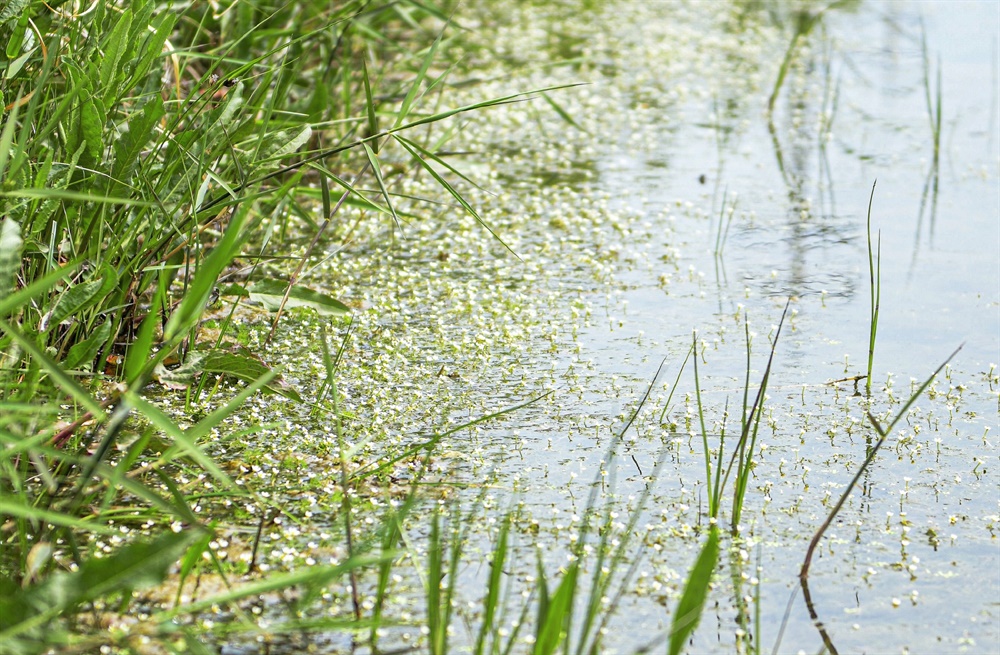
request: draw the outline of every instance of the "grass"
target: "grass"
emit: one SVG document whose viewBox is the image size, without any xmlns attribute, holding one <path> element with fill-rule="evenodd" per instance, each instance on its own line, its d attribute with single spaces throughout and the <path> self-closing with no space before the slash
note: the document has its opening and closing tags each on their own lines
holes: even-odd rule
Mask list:
<svg viewBox="0 0 1000 655">
<path fill-rule="evenodd" d="M 867 397 L 871 397 L 872 374 L 874 361 L 875 346 L 877 334 L 881 294 L 881 259 L 880 232 L 873 250 L 871 230 L 871 212 L 876 182 L 873 183 L 867 214 L 866 229 L 870 289 L 869 338 L 867 368 L 865 388 Z"/>
<path fill-rule="evenodd" d="M 241 3 L 218 15 L 199 5 L 173 7 L 146 1 L 125 8 L 102 2 L 80 15 L 28 2 L 10 4 L 0 16 L 0 38 L 17 58 L 6 61 L 0 153 L 0 208 L 0 379 L 4 545 L 0 558 L 6 599 L 0 629 L 7 651 L 32 652 L 55 644 L 78 649 L 100 638 L 60 620 L 117 596 L 165 581 L 171 563 L 182 558 L 181 587 L 217 533 L 175 476 L 194 469 L 214 482 L 217 500 L 248 500 L 263 509 L 260 527 L 282 512 L 272 501 L 237 484 L 206 449 L 207 438 L 251 396 L 264 390 L 302 400 L 265 362 L 226 336 L 244 297 L 277 305 L 271 335 L 290 302 L 335 315 L 348 314 L 346 305 L 298 284 L 310 248 L 286 283 L 276 287 L 262 266 L 272 257 L 260 235 L 289 229 L 281 215 L 310 213 L 302 204 L 314 185 L 323 189 L 324 221 L 313 237 L 314 247 L 340 208 L 350 205 L 399 222 L 382 159 L 406 157 L 486 229 L 490 228 L 446 177 L 462 174 L 435 152 L 444 142 L 426 129 L 447 118 L 530 97 L 522 92 L 451 109 L 427 111 L 428 98 L 441 91 L 448 70 L 434 72 L 435 56 L 451 28 L 445 11 L 429 3 L 294 3 L 274 10 L 263 3 Z M 229 605 L 267 589 L 284 589 L 348 577 L 357 625 L 361 624 L 357 570 L 377 565 L 385 580 L 395 526 L 413 501 L 413 493 L 379 539 L 361 536 L 348 518 L 343 527 L 349 559 L 343 564 L 280 576 L 214 597 Z M 248 383 L 239 393 L 189 427 L 182 428 L 143 392 L 152 383 L 195 390 L 188 407 L 195 406 L 210 377 L 221 373 Z M 349 453 L 341 436 L 336 385 L 327 388 L 340 442 L 342 509 L 351 517 Z M 119 531 L 111 525 L 131 526 L 137 536 L 107 556 L 95 560 L 95 541 Z M 232 305 L 216 337 L 201 333 L 205 311 L 220 296 Z M 173 617 L 212 606 L 197 603 L 155 615 L 150 623 L 164 630 Z M 221 287 L 219 280 L 243 266 L 250 248 L 250 277 Z M 377 198 L 356 186 L 365 175 L 375 178 Z M 402 456 L 426 456 L 435 439 Z M 359 171 L 350 182 L 334 171 L 353 168 Z M 117 507 L 128 497 L 132 508 L 123 515 Z M 225 580 L 229 566 L 213 563 Z M 151 462 L 148 447 L 162 442 Z M 403 41 L 392 37 L 416 29 Z M 329 357 L 328 381 L 336 369 Z M 434 21 L 437 32 L 420 27 Z"/>
<path fill-rule="evenodd" d="M 713 462 L 713 451 L 709 442 L 709 433 L 706 427 L 706 413 L 703 405 L 698 367 L 697 336 L 694 336 L 691 351 L 694 356 L 694 380 L 698 419 L 702 441 L 706 486 L 708 493 L 708 516 L 712 521 L 718 520 L 730 476 L 735 472 L 731 509 L 730 526 L 732 534 L 738 533 L 749 481 L 754 468 L 753 456 L 757 442 L 765 397 L 775 353 L 791 300 L 789 299 L 786 304 L 771 344 L 771 350 L 763 376 L 752 403 L 749 402 L 751 391 L 750 379 L 751 369 L 751 339 L 748 316 L 744 315 L 744 328 L 746 340 L 746 376 L 743 394 L 740 437 L 723 472 L 725 438 L 725 421 L 728 417 L 728 399 L 724 414 L 722 431 L 719 436 L 719 446 Z"/>
</svg>

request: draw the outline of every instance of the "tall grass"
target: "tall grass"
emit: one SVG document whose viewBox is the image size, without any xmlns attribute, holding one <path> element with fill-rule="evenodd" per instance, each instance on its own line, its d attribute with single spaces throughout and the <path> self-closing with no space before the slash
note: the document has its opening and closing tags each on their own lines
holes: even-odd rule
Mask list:
<svg viewBox="0 0 1000 655">
<path fill-rule="evenodd" d="M 694 379 L 698 418 L 701 433 L 708 500 L 708 516 L 713 522 L 719 518 L 722 504 L 730 477 L 735 472 L 730 521 L 731 532 L 737 533 L 746 496 L 747 487 L 754 467 L 753 455 L 756 444 L 768 384 L 775 353 L 791 300 L 786 303 L 771 343 L 771 348 L 766 367 L 752 403 L 750 403 L 751 386 L 750 382 L 751 366 L 751 337 L 749 329 L 749 319 L 745 317 L 746 355 L 746 376 L 743 395 L 740 435 L 727 464 L 723 467 L 725 448 L 725 426 L 720 435 L 718 450 L 713 459 L 713 451 L 709 442 L 709 433 L 706 426 L 706 413 L 702 400 L 697 348 L 697 335 L 694 336 L 691 352 L 694 356 Z M 723 417 L 728 417 L 728 399 Z"/>
<path fill-rule="evenodd" d="M 873 249 L 871 229 L 871 214 L 876 182 L 873 182 L 868 208 L 866 227 L 868 264 L 869 264 L 870 298 L 869 329 L 868 357 L 865 389 L 867 398 L 871 397 L 872 374 L 880 308 L 881 288 L 881 265 L 880 232 Z"/>
<path fill-rule="evenodd" d="M 5 652 L 37 652 L 53 647 L 88 650 L 110 636 L 72 627 L 77 617 L 103 603 L 131 604 L 132 591 L 164 582 L 173 562 L 181 560 L 181 585 L 207 561 L 226 582 L 233 568 L 215 559 L 208 545 L 217 532 L 192 490 L 177 480 L 187 476 L 212 480 L 215 500 L 248 502 L 262 511 L 257 540 L 268 517 L 282 514 L 276 502 L 236 483 L 206 451 L 206 439 L 251 395 L 265 391 L 303 400 L 259 356 L 246 350 L 229 328 L 237 307 L 249 297 L 279 312 L 293 302 L 335 315 L 349 312 L 341 302 L 300 285 L 297 270 L 285 280 L 263 279 L 254 265 L 249 278 L 223 286 L 218 280 L 238 267 L 248 250 L 256 262 L 266 255 L 260 236 L 264 229 L 287 235 L 291 216 L 309 217 L 317 186 L 323 190 L 323 225 L 313 224 L 315 243 L 342 206 L 353 206 L 398 222 L 384 156 L 407 160 L 411 171 L 427 176 L 486 229 L 491 229 L 448 179 L 465 177 L 438 153 L 444 138 L 430 139 L 428 128 L 450 117 L 527 98 L 527 92 L 446 109 L 438 96 L 448 75 L 432 65 L 453 28 L 445 10 L 428 1 L 265 4 L 261 2 L 171 4 L 139 0 L 131 3 L 97 2 L 81 13 L 66 3 L 10 2 L 0 10 L 0 42 L 6 46 L 0 139 L 0 486 L 0 572 L 0 638 Z M 346 576 L 352 589 L 354 627 L 366 625 L 359 609 L 357 571 L 376 567 L 382 587 L 396 556 L 397 526 L 417 495 L 416 490 L 376 534 L 359 534 L 348 518 L 343 526 L 349 558 L 339 564 L 269 577 L 192 604 L 152 614 L 149 632 L 168 639 L 173 619 L 219 604 L 231 606 L 266 591 L 300 587 L 304 607 L 323 585 Z M 181 428 L 147 392 L 151 383 L 167 389 L 186 388 L 195 403 L 208 378 L 219 374 L 242 379 L 247 386 L 189 427 Z M 231 305 L 221 333 L 211 337 L 201 330 L 206 309 L 217 301 Z M 371 472 L 342 469 L 340 483 L 346 517 L 351 517 L 349 488 Z M 327 388 L 316 406 L 340 416 L 330 357 Z M 443 434 L 400 456 L 426 457 Z M 372 177 L 378 195 L 371 196 L 357 186 L 363 175 Z M 198 644 L 198 631 L 182 631 L 192 648 Z"/>
</svg>

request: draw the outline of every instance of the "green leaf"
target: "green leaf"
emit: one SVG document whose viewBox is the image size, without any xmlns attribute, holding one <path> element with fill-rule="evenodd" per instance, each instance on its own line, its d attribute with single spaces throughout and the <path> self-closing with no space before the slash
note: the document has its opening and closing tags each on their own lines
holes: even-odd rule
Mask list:
<svg viewBox="0 0 1000 655">
<path fill-rule="evenodd" d="M 196 376 L 202 372 L 201 364 L 205 353 L 192 352 L 186 359 L 182 365 L 169 370 L 162 362 L 158 362 L 154 367 L 151 377 L 169 389 L 184 389 L 192 384 Z M 141 367 L 137 373 L 129 376 L 130 380 L 137 379 L 137 374 L 142 372 Z M 139 365 L 146 364 L 142 360 Z M 128 364 L 125 368 L 128 372 Z"/>
<path fill-rule="evenodd" d="M 439 36 L 432 45 L 425 56 L 420 69 L 417 75 L 413 81 L 400 107 L 395 123 L 393 127 L 399 127 L 408 115 L 419 90 L 422 82 L 426 76 L 431 63 L 441 42 L 441 36 Z"/>
<path fill-rule="evenodd" d="M 569 628 L 573 605 L 573 600 L 576 593 L 579 567 L 575 561 L 565 572 L 559 586 L 545 604 L 544 614 L 540 616 L 536 640 L 533 651 L 533 655 L 552 655 L 566 637 Z"/>
<path fill-rule="evenodd" d="M 63 364 L 66 369 L 75 369 L 84 364 L 92 363 L 99 349 L 111 337 L 111 321 L 107 320 L 100 324 L 89 336 L 73 345 L 69 350 Z"/>
<path fill-rule="evenodd" d="M 140 161 L 140 154 L 152 139 L 156 126 L 165 113 L 163 102 L 159 94 L 154 94 L 144 105 L 141 113 L 134 115 L 128 123 L 128 131 L 115 143 L 114 152 L 114 163 L 111 170 L 111 175 L 114 179 L 113 186 L 109 187 L 108 196 L 123 195 L 124 191 L 121 187 L 126 183 Z"/>
<path fill-rule="evenodd" d="M 12 153 L 12 147 L 19 109 L 20 101 L 23 96 L 19 93 L 11 111 L 7 114 L 2 131 L 0 131 L 0 179 L 7 179 L 7 167 L 9 158 Z"/>
<path fill-rule="evenodd" d="M 10 294 L 6 297 L 0 297 L 0 318 L 6 318 L 21 306 L 45 293 L 62 279 L 72 274 L 80 262 L 76 261 L 61 268 L 50 271 L 40 278 L 35 280 L 27 286 Z"/>
<path fill-rule="evenodd" d="M 29 15 L 28 11 L 24 11 L 19 17 L 16 25 L 11 31 L 11 35 L 6 46 L 6 54 L 8 59 L 14 59 L 20 52 L 28 30 L 29 24 Z"/>
<path fill-rule="evenodd" d="M 216 349 L 206 353 L 200 364 L 201 370 L 205 372 L 230 375 L 248 382 L 256 380 L 271 372 L 271 368 L 255 355 L 249 352 L 234 353 Z M 302 398 L 297 391 L 278 379 L 273 379 L 265 385 L 266 389 L 301 403 Z"/>
<path fill-rule="evenodd" d="M 284 307 L 310 307 L 325 315 L 345 315 L 350 313 L 350 308 L 334 298 L 308 288 L 293 286 Z M 287 282 L 272 279 L 256 281 L 249 289 L 251 300 L 262 304 L 270 311 L 277 311 L 281 304 L 286 292 Z"/>
<path fill-rule="evenodd" d="M 391 201 L 391 198 L 384 181 L 381 168 L 377 156 L 368 143 L 364 143 L 363 146 L 366 152 L 368 159 L 371 164 L 377 183 L 390 212 L 398 229 L 399 226 L 399 220 Z"/>
<path fill-rule="evenodd" d="M 495 618 L 498 609 L 502 609 L 500 605 L 500 595 L 503 573 L 508 552 L 509 530 L 514 519 L 509 515 L 504 518 L 500 528 L 497 542 L 493 550 L 490 562 L 490 573 L 486 596 L 483 601 L 483 612 L 476 644 L 475 651 L 478 655 L 482 655 L 487 635 L 496 633 Z"/>
<path fill-rule="evenodd" d="M 563 120 L 575 128 L 582 132 L 589 134 L 587 130 L 582 127 L 573 119 L 571 115 L 567 112 L 546 93 L 542 92 L 540 95 L 556 112 Z"/>
<path fill-rule="evenodd" d="M 243 82 L 239 82 L 231 88 L 230 88 L 225 98 L 224 103 L 214 120 L 214 127 L 220 127 L 224 130 L 231 131 L 234 119 L 239 109 L 243 106 L 244 102 L 242 95 L 244 88 Z"/>
<path fill-rule="evenodd" d="M 8 494 L 0 500 L 0 516 L 11 517 L 20 517 L 35 522 L 43 522 L 55 525 L 69 527 L 82 532 L 90 532 L 108 535 L 118 534 L 117 528 L 111 527 L 69 514 L 56 511 L 48 510 L 26 504 Z M 2 601 L 0 601 L 0 630 L 2 630 L 3 620 L 3 608 Z"/>
<path fill-rule="evenodd" d="M 392 136 L 410 153 L 420 166 L 424 168 L 437 182 L 444 189 L 483 227 L 501 244 L 512 254 L 519 259 L 521 258 L 503 240 L 480 216 L 461 194 L 456 191 L 418 152 L 419 146 L 395 134 Z"/>
<path fill-rule="evenodd" d="M 98 402 L 70 376 L 63 369 L 59 364 L 51 359 L 38 345 L 33 338 L 29 338 L 18 329 L 5 321 L 0 320 L 0 331 L 5 332 L 26 351 L 31 355 L 37 365 L 46 371 L 53 381 L 95 417 L 99 422 L 105 419 L 105 413 Z M 0 315 L 4 314 L 0 310 Z"/>
<path fill-rule="evenodd" d="M 0 27 L 13 19 L 19 17 L 29 6 L 31 0 L 8 0 L 0 10 Z"/>
<path fill-rule="evenodd" d="M 168 533 L 152 541 L 128 545 L 108 557 L 90 558 L 75 572 L 54 574 L 41 583 L 0 599 L 0 642 L 7 644 L 13 640 L 38 641 L 45 640 L 44 627 L 48 622 L 82 603 L 107 597 L 118 592 L 125 592 L 162 583 L 170 569 L 190 543 L 201 536 L 201 531 L 188 529 L 177 533 Z"/>
<path fill-rule="evenodd" d="M 56 303 L 47 316 L 45 316 L 40 327 L 41 331 L 47 331 L 58 325 L 68 318 L 76 315 L 94 304 L 109 293 L 117 282 L 113 268 L 106 266 L 102 268 L 102 275 L 88 282 L 73 285 L 60 294 Z"/>
<path fill-rule="evenodd" d="M 105 195 L 71 191 L 64 189 L 34 188 L 30 189 L 21 189 L 0 193 L 0 197 L 25 198 L 57 199 L 67 201 L 76 201 L 106 204 L 128 205 L 134 207 L 148 207 L 155 206 L 154 202 L 137 200 L 126 197 L 111 197 Z"/>
<path fill-rule="evenodd" d="M 678 655 L 682 652 L 684 645 L 699 623 L 708 593 L 711 581 L 718 558 L 719 549 L 718 540 L 718 529 L 716 525 L 712 525 L 707 539 L 690 573 L 682 595 L 674 614 L 670 636 L 669 655 Z"/>
<path fill-rule="evenodd" d="M 267 137 L 265 144 L 261 149 L 260 159 L 256 162 L 254 172 L 258 173 L 273 167 L 278 164 L 280 160 L 292 154 L 308 142 L 312 135 L 312 130 L 310 126 L 306 125 L 296 132 L 292 132 L 283 130 Z"/>
<path fill-rule="evenodd" d="M 85 101 L 81 107 L 80 120 L 80 133 L 85 144 L 87 153 L 93 160 L 99 160 L 103 149 L 103 142 L 102 137 L 104 121 L 94 100 L 92 98 Z"/>
<path fill-rule="evenodd" d="M 161 54 L 167 39 L 172 32 L 176 18 L 175 14 L 168 13 L 163 15 L 154 33 L 146 39 L 132 75 L 130 86 L 137 84 L 143 80 L 153 63 Z"/>
<path fill-rule="evenodd" d="M 196 323 L 208 301 L 211 292 L 219 276 L 227 265 L 238 255 L 243 242 L 243 228 L 247 218 L 246 209 L 240 208 L 235 213 L 222 238 L 212 250 L 201 265 L 180 305 L 171 315 L 164 330 L 164 341 L 171 344 Z"/>
<path fill-rule="evenodd" d="M 21 265 L 21 251 L 23 242 L 20 236 L 20 226 L 11 217 L 0 220 L 0 302 L 13 292 L 15 279 Z"/>
<path fill-rule="evenodd" d="M 160 320 L 160 310 L 162 303 L 162 293 L 156 292 L 153 297 L 149 310 L 142 322 L 135 340 L 129 345 L 125 362 L 125 377 L 129 384 L 139 382 L 144 372 L 151 353 L 155 329 Z"/>
<path fill-rule="evenodd" d="M 131 9 L 127 9 L 123 13 L 111 33 L 102 45 L 103 54 L 100 65 L 99 92 L 106 104 L 111 104 L 119 92 L 117 80 L 119 66 L 123 53 L 128 49 L 127 42 L 133 15 Z"/>
<path fill-rule="evenodd" d="M 362 72 L 366 98 L 366 102 L 369 136 L 377 135 L 379 131 L 375 107 L 367 67 L 364 56 L 362 58 Z M 373 141 L 373 149 L 376 154 L 379 149 L 378 139 L 376 137 Z"/>
</svg>

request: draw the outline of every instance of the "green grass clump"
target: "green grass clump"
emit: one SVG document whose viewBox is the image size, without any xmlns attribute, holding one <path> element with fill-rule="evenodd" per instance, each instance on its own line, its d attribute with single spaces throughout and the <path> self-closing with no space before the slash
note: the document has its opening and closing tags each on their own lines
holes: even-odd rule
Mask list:
<svg viewBox="0 0 1000 655">
<path fill-rule="evenodd" d="M 72 4 L 19 0 L 0 8 L 0 42 L 3 46 L 0 147 L 0 498 L 1 639 L 7 652 L 37 652 L 54 645 L 83 650 L 116 638 L 91 630 L 78 618 L 115 602 L 126 612 L 134 590 L 166 581 L 172 563 L 180 559 L 180 585 L 201 570 L 203 556 L 223 579 L 241 567 L 217 561 L 209 548 L 217 528 L 196 505 L 239 499 L 275 517 L 275 503 L 239 485 L 205 449 L 213 432 L 250 396 L 265 390 L 302 401 L 258 355 L 246 349 L 246 328 L 237 325 L 238 308 L 248 299 L 275 311 L 302 305 L 336 316 L 350 311 L 339 301 L 302 286 L 275 266 L 268 236 L 315 230 L 314 243 L 344 205 L 399 224 L 391 189 L 397 175 L 426 175 L 485 227 L 475 210 L 448 180 L 463 175 L 438 153 L 451 132 L 433 133 L 433 124 L 458 114 L 519 99 L 520 93 L 447 110 L 446 69 L 435 65 L 455 29 L 444 10 L 430 2 L 169 3 L 140 0 L 130 3 L 98 2 L 79 13 Z M 233 605 L 266 589 L 322 584 L 355 571 L 390 561 L 392 538 L 353 534 L 347 523 L 349 560 L 339 564 L 277 577 L 214 598 Z M 210 375 L 242 379 L 247 385 L 189 427 L 180 428 L 149 390 L 187 388 L 188 407 L 197 402 Z M 196 604 L 153 615 L 150 634 L 165 634 L 175 617 L 204 609 Z M 178 480 L 207 478 L 215 489 L 208 501 Z M 219 301 L 229 308 L 205 331 L 205 314 Z M 316 402 L 336 415 L 336 395 Z M 370 194 L 356 185 L 369 178 L 377 191 Z M 406 455 L 417 458 L 437 442 L 433 441 Z M 324 216 L 313 219 L 320 189 Z M 188 631 L 183 636 L 194 648 L 199 633 Z M 344 468 L 342 487 L 356 483 Z"/>
</svg>

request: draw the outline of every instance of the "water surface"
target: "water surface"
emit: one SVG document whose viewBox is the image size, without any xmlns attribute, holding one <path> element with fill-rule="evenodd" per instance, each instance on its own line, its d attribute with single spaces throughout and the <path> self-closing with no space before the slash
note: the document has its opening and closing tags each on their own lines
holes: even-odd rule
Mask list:
<svg viewBox="0 0 1000 655">
<path fill-rule="evenodd" d="M 354 239 L 331 247 L 332 256 L 312 277 L 359 307 L 340 382 L 357 460 L 375 459 L 441 428 L 551 393 L 530 407 L 448 437 L 434 468 L 464 508 L 482 507 L 470 543 L 486 549 L 497 518 L 519 502 L 518 560 L 510 574 L 530 590 L 537 545 L 554 576 L 577 533 L 592 480 L 608 471 L 603 497 L 623 516 L 642 512 L 629 560 L 641 561 L 609 626 L 605 652 L 633 652 L 662 640 L 707 523 L 704 460 L 690 365 L 668 407 L 666 398 L 693 338 L 699 342 L 699 376 L 712 447 L 737 430 L 746 368 L 745 319 L 752 330 L 751 389 L 759 383 L 785 302 L 790 308 L 777 350 L 740 538 L 727 543 L 709 605 L 689 652 L 746 651 L 753 640 L 782 652 L 817 652 L 824 643 L 798 594 L 781 625 L 809 540 L 860 466 L 875 436 L 865 413 L 889 421 L 920 383 L 961 343 L 965 347 L 897 429 L 853 493 L 815 555 L 811 592 L 829 641 L 839 652 L 994 652 L 1000 640 L 1000 491 L 996 457 L 1000 315 L 1000 212 L 997 60 L 1000 11 L 995 3 L 851 3 L 826 10 L 799 45 L 771 112 L 767 104 L 794 31 L 796 12 L 784 3 L 465 3 L 457 19 L 472 30 L 461 43 L 463 88 L 469 102 L 557 84 L 588 83 L 549 93 L 559 112 L 541 98 L 459 118 L 454 163 L 489 192 L 461 186 L 512 253 L 456 207 L 436 207 L 431 220 L 408 221 L 394 241 Z M 871 217 L 873 238 L 880 239 L 881 300 L 870 403 L 846 379 L 864 375 L 868 358 L 870 293 L 866 217 L 875 180 Z M 319 452 L 331 433 L 301 417 L 303 427 L 278 432 L 304 451 Z M 487 571 L 471 553 L 460 596 L 474 607 Z M 318 326 L 301 322 L 285 333 L 287 343 L 317 353 Z M 607 451 L 663 362 L 646 404 L 609 460 Z M 290 359 L 291 381 L 307 389 L 322 368 L 316 354 L 307 367 Z M 432 193 L 420 180 L 407 180 L 396 190 L 414 196 Z M 940 102 L 942 116 L 936 169 L 932 115 Z M 747 623 L 759 593 L 760 635 Z M 419 584 L 401 579 L 395 591 L 405 598 Z M 649 487 L 651 501 L 637 509 L 637 497 Z M 475 638 L 459 630 L 456 644 Z"/>
</svg>

